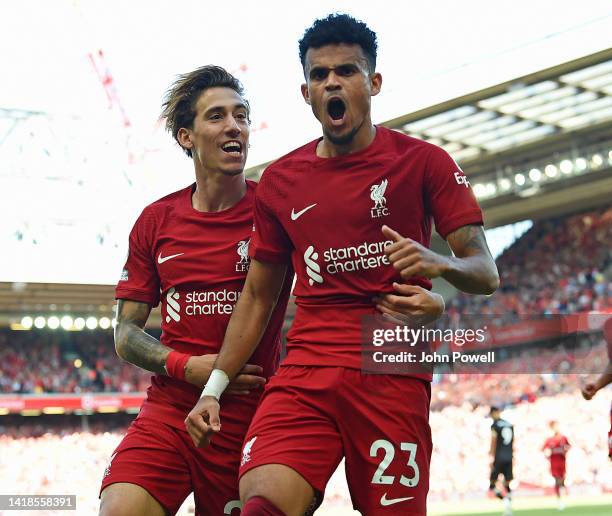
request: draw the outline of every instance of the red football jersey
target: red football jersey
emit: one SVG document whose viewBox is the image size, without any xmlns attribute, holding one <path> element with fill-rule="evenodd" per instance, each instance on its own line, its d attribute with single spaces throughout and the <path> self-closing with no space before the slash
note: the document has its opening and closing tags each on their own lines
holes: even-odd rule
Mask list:
<svg viewBox="0 0 612 516">
<path fill-rule="evenodd" d="M 372 300 L 373 295 L 393 292 L 392 281 L 402 281 L 384 254 L 384 247 L 389 243 L 380 230 L 384 224 L 428 247 L 433 223 L 442 237 L 467 224 L 482 224 L 482 213 L 465 175 L 451 157 L 439 147 L 378 126 L 375 139 L 367 148 L 353 154 L 324 159 L 316 156 L 317 139 L 276 161 L 263 174 L 256 193 L 254 235 L 250 248 L 250 255 L 261 262 L 292 263 L 297 275 L 295 290 L 297 309 L 292 327 L 287 337 L 288 355 L 283 364 L 342 366 L 360 368 L 361 317 L 377 313 Z M 430 280 L 415 277 L 412 282 L 431 289 Z"/>
<path fill-rule="evenodd" d="M 195 355 L 217 353 L 220 349 L 233 308 L 240 295 L 249 266 L 248 248 L 253 226 L 253 206 L 256 183 L 247 180 L 247 191 L 244 197 L 230 209 L 218 212 L 199 212 L 192 207 L 193 185 L 165 197 L 146 207 L 136 222 L 130 234 L 128 259 L 116 288 L 116 298 L 137 301 L 157 306 L 161 300 L 162 331 L 161 342 L 175 350 Z M 184 419 L 199 397 L 200 390 L 185 382 L 162 375 L 155 375 L 140 414 L 165 416 L 169 423 L 184 429 Z M 266 377 L 271 376 L 277 368 L 280 354 L 280 335 L 293 276 L 291 270 L 261 343 L 249 361 L 262 366 Z"/>
<path fill-rule="evenodd" d="M 547 449 L 550 450 L 550 460 L 553 461 L 562 459 L 564 462 L 567 452 L 570 447 L 570 443 L 566 437 L 562 435 L 557 435 L 559 436 L 554 436 L 547 439 L 542 449 L 545 450 Z"/>
</svg>

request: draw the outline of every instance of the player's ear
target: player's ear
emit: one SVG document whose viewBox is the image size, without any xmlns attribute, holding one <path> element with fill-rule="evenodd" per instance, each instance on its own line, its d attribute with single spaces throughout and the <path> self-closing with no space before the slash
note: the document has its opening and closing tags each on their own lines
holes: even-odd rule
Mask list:
<svg viewBox="0 0 612 516">
<path fill-rule="evenodd" d="M 382 82 L 382 75 L 376 72 L 370 75 L 370 79 L 371 95 L 374 96 L 378 94 L 381 90 Z"/>
<path fill-rule="evenodd" d="M 304 99 L 307 104 L 309 105 L 311 104 L 309 94 L 308 87 L 306 83 L 303 83 L 301 86 L 301 92 Z"/>
<path fill-rule="evenodd" d="M 193 149 L 193 144 L 191 131 L 186 128 L 180 128 L 177 134 L 177 139 L 179 144 L 184 148 L 189 149 Z"/>
</svg>

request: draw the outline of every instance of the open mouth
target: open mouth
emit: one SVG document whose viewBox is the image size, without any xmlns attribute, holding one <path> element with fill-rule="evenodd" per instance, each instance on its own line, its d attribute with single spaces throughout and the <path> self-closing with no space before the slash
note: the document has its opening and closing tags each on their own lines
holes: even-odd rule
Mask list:
<svg viewBox="0 0 612 516">
<path fill-rule="evenodd" d="M 329 115 L 333 122 L 342 122 L 343 119 L 346 112 L 346 107 L 344 102 L 339 98 L 333 98 L 328 102 L 327 109 Z"/>
<path fill-rule="evenodd" d="M 231 142 L 227 142 L 222 146 L 222 150 L 227 153 L 231 155 L 238 156 L 240 156 L 242 152 L 242 145 L 240 142 L 236 141 L 229 141 Z"/>
</svg>

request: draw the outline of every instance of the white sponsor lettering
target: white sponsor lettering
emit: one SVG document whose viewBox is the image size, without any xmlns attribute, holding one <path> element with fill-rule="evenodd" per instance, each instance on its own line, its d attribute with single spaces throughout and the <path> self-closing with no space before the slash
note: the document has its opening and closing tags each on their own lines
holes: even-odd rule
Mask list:
<svg viewBox="0 0 612 516">
<path fill-rule="evenodd" d="M 470 184 L 468 178 L 462 173 L 458 171 L 453 174 L 458 185 L 463 185 L 467 188 L 468 188 Z"/>
<path fill-rule="evenodd" d="M 391 264 L 384 252 L 386 246 L 392 244 L 391 240 L 376 242 L 365 242 L 360 245 L 340 248 L 330 248 L 323 252 L 323 260 L 325 264 L 325 271 L 330 274 L 354 272 L 376 268 Z M 321 273 L 321 267 L 318 262 L 319 258 L 319 254 L 311 244 L 306 250 L 304 254 L 304 258 L 306 265 L 306 272 L 309 278 L 309 283 L 312 287 L 315 283 L 321 284 L 325 281 Z"/>
<path fill-rule="evenodd" d="M 179 304 L 180 295 L 173 286 L 168 292 L 166 296 L 167 303 L 166 308 L 168 314 L 165 319 L 167 324 L 173 320 L 178 323 L 181 319 L 181 311 L 185 316 L 231 315 L 234 307 L 240 295 L 239 291 L 226 290 L 212 291 L 191 291 L 184 294 L 184 307 Z"/>
<path fill-rule="evenodd" d="M 376 268 L 386 265 L 391 265 L 388 259 L 384 252 L 384 248 L 393 243 L 389 239 L 388 241 L 372 242 L 371 243 L 365 242 L 357 246 L 341 248 L 330 248 L 323 253 L 324 260 L 326 264 L 326 271 L 331 274 L 335 274 L 343 272 L 353 272 Z"/>
<path fill-rule="evenodd" d="M 194 291 L 187 293 L 185 298 L 186 306 L 185 313 L 190 316 L 205 315 L 230 315 L 233 311 L 234 306 L 240 295 L 239 291 L 224 290 L 217 291 Z"/>
</svg>

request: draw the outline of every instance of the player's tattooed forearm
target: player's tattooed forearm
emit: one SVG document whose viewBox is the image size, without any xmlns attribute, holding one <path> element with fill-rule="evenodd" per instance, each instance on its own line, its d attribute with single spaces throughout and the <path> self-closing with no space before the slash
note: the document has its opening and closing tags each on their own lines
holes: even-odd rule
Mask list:
<svg viewBox="0 0 612 516">
<path fill-rule="evenodd" d="M 117 315 L 118 322 L 122 323 L 125 322 L 132 323 L 142 328 L 145 324 L 148 318 L 151 308 L 148 304 L 134 301 L 124 300 L 119 300 L 118 303 Z"/>
<path fill-rule="evenodd" d="M 482 254 L 490 255 L 482 226 L 476 225 L 468 225 L 460 228 L 448 235 L 448 240 L 453 250 L 462 250 L 465 255 Z"/>
<path fill-rule="evenodd" d="M 156 339 L 142 330 L 150 313 L 150 306 L 146 304 L 137 302 L 120 300 L 118 307 L 118 323 L 115 335 L 115 340 L 117 352 L 123 359 L 146 370 L 162 374 L 166 372 L 164 366 L 170 349 L 162 344 Z"/>
<path fill-rule="evenodd" d="M 449 281 L 457 288 L 467 293 L 480 294 L 491 294 L 499 287 L 499 277 L 497 268 L 488 247 L 482 226 L 476 225 L 466 225 L 449 234 L 447 240 L 455 256 L 449 260 L 453 267 L 442 276 Z"/>
<path fill-rule="evenodd" d="M 149 371 L 165 374 L 164 364 L 165 365 L 167 356 L 171 350 L 162 344 L 156 339 L 137 327 L 133 326 L 126 331 L 125 341 L 122 347 L 122 358 L 131 363 Z"/>
</svg>

